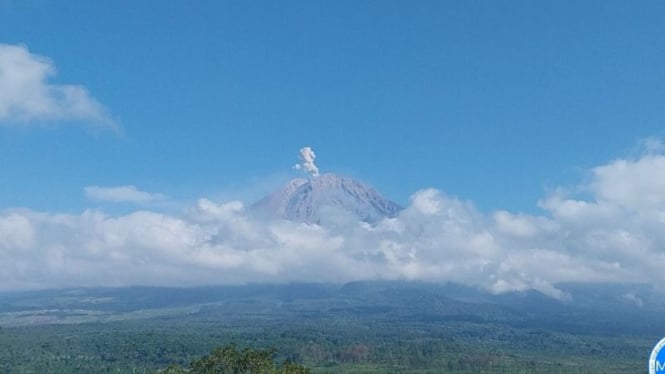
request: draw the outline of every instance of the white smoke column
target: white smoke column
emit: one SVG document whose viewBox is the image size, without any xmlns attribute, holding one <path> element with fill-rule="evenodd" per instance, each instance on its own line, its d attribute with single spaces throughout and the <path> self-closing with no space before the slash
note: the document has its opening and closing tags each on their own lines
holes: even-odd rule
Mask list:
<svg viewBox="0 0 665 374">
<path fill-rule="evenodd" d="M 307 146 L 300 149 L 300 158 L 302 163 L 297 164 L 293 167 L 298 170 L 303 170 L 308 173 L 310 173 L 313 178 L 319 176 L 319 171 L 318 167 L 314 163 L 316 156 L 312 148 Z"/>
</svg>

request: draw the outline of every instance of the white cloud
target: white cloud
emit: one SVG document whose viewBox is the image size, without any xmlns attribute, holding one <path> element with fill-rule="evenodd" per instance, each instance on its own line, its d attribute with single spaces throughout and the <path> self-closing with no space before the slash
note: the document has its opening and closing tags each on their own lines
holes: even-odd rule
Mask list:
<svg viewBox="0 0 665 374">
<path fill-rule="evenodd" d="M 94 125 L 110 128 L 117 131 L 119 127 L 110 117 L 104 107 L 90 95 L 85 87 L 78 85 L 55 84 L 47 82 L 56 74 L 56 69 L 52 61 L 47 58 L 30 53 L 26 47 L 21 45 L 9 45 L 0 43 L 0 125 L 26 125 L 36 122 L 47 122 L 69 120 L 85 122 Z"/>
<path fill-rule="evenodd" d="M 617 160 L 609 164 L 593 168 L 593 174 L 594 180 L 590 187 L 600 200 L 630 210 L 640 210 L 661 209 L 665 208 L 665 161 L 665 157 L 660 154 L 649 154 L 636 160 Z"/>
<path fill-rule="evenodd" d="M 663 154 L 665 151 L 665 145 L 661 138 L 651 136 L 646 138 L 641 139 L 638 143 L 639 148 L 638 149 L 639 153 L 644 155 L 653 154 Z"/>
<path fill-rule="evenodd" d="M 30 248 L 34 243 L 34 230 L 29 219 L 22 215 L 14 213 L 0 217 L 0 238 L 2 239 L 0 242 L 0 248 L 4 248 L 8 250 L 20 250 Z"/>
<path fill-rule="evenodd" d="M 420 193 L 413 195 L 411 199 L 412 207 L 418 211 L 424 214 L 428 215 L 432 215 L 436 214 L 440 212 L 439 199 L 440 201 L 440 192 L 430 187 L 430 189 L 420 191 Z"/>
<path fill-rule="evenodd" d="M 147 203 L 161 200 L 165 200 L 166 196 L 161 194 L 144 192 L 131 185 L 123 185 L 125 186 L 110 187 L 88 186 L 84 188 L 85 195 L 88 199 L 96 201 L 109 202 Z"/>
<path fill-rule="evenodd" d="M 477 210 L 472 203 L 454 198 L 434 189 L 419 190 L 412 196 L 410 205 L 397 217 L 384 220 L 373 226 L 359 222 L 349 215 L 339 215 L 325 227 L 279 220 L 266 220 L 250 215 L 241 202 L 220 203 L 202 198 L 181 216 L 145 210 L 113 216 L 90 210 L 77 215 L 47 213 L 24 210 L 0 212 L 0 288 L 8 289 L 75 286 L 151 284 L 162 285 L 189 285 L 273 281 L 346 281 L 362 279 L 414 279 L 434 281 L 453 281 L 480 286 L 495 292 L 535 289 L 554 297 L 566 297 L 556 286 L 556 282 L 575 281 L 649 282 L 658 285 L 665 281 L 662 269 L 665 265 L 665 189 L 659 189 L 664 156 L 651 153 L 633 159 L 616 160 L 590 170 L 590 183 L 571 189 L 589 192 L 590 198 L 571 197 L 560 189 L 542 199 L 543 216 L 503 211 L 484 213 Z M 126 187 L 102 190 L 104 200 L 144 202 L 153 199 L 154 195 Z"/>
</svg>

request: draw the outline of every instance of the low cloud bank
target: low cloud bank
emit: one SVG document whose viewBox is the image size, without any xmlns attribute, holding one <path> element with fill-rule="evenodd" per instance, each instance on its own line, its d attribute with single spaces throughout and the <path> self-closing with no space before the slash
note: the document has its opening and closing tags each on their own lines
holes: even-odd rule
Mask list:
<svg viewBox="0 0 665 374">
<path fill-rule="evenodd" d="M 6 210 L 0 214 L 0 287 L 5 290 L 78 286 L 116 286 L 140 284 L 182 286 L 255 282 L 320 281 L 340 282 L 364 279 L 405 279 L 458 282 L 480 286 L 497 293 L 519 290 L 535 289 L 554 297 L 565 297 L 554 285 L 562 281 L 644 282 L 660 284 L 665 278 L 659 270 L 665 266 L 665 155 L 651 151 L 632 159 L 619 159 L 589 170 L 589 182 L 571 189 L 590 197 L 583 199 L 561 188 L 541 199 L 542 216 L 502 211 L 481 213 L 472 204 L 434 189 L 424 189 L 413 194 L 409 205 L 398 217 L 384 220 L 373 226 L 344 215 L 337 216 L 325 227 L 280 220 L 267 220 L 253 217 L 241 202 L 216 202 L 203 198 L 183 214 L 175 215 L 146 210 L 115 216 L 92 210 L 75 215 L 40 212 L 24 209 Z"/>
</svg>

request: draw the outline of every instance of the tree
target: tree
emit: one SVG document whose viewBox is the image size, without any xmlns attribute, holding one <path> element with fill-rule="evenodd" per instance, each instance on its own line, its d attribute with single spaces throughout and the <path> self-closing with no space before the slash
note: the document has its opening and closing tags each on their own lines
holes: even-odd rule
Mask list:
<svg viewBox="0 0 665 374">
<path fill-rule="evenodd" d="M 279 374 L 310 374 L 311 370 L 295 362 L 286 361 L 279 366 L 276 365 L 274 361 L 275 349 L 261 350 L 246 348 L 239 351 L 233 343 L 226 346 L 215 349 L 210 354 L 192 362 L 188 370 L 176 365 L 172 365 L 160 373 L 167 374 Z"/>
</svg>

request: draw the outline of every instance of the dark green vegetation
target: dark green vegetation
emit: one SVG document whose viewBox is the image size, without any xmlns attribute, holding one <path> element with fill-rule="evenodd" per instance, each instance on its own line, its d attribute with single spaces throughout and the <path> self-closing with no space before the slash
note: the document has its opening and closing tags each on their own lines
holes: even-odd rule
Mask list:
<svg viewBox="0 0 665 374">
<path fill-rule="evenodd" d="M 280 365 L 276 365 L 273 358 L 275 351 L 274 349 L 266 350 L 258 350 L 251 348 L 246 348 L 239 351 L 233 343 L 216 349 L 208 355 L 193 361 L 186 369 L 179 365 L 173 364 L 163 371 L 164 374 L 263 374 L 308 374 L 312 372 L 309 369 L 299 364 L 286 360 Z"/>
<path fill-rule="evenodd" d="M 157 288 L 85 289 L 0 294 L 0 373 L 132 373 L 147 373 L 163 371 L 174 365 L 184 368 L 213 356 L 216 348 L 235 343 L 239 352 L 250 346 L 256 353 L 276 348 L 274 363 L 293 362 L 312 368 L 315 373 L 644 373 L 650 349 L 665 333 L 665 298 L 651 288 L 637 285 L 558 285 L 571 296 L 562 302 L 533 291 L 496 296 L 464 286 L 398 282 L 357 282 L 341 286 L 304 284 L 178 289 Z"/>
</svg>

